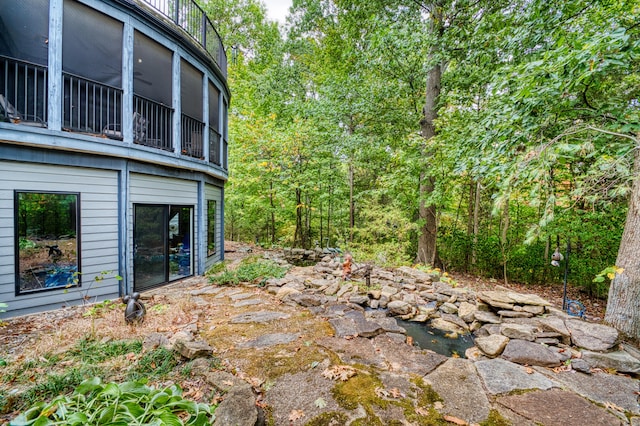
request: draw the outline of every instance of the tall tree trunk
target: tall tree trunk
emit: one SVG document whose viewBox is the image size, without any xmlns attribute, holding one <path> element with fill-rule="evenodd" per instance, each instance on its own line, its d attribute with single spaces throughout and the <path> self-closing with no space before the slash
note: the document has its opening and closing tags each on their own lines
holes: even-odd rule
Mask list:
<svg viewBox="0 0 640 426">
<path fill-rule="evenodd" d="M 355 222 L 355 215 L 354 192 L 354 171 L 353 164 L 351 161 L 349 164 L 349 188 L 350 192 L 349 197 L 349 242 L 351 243 L 353 242 L 353 238 Z"/>
<path fill-rule="evenodd" d="M 474 266 L 474 270 L 477 263 L 477 250 L 479 231 L 479 217 L 480 211 L 481 189 L 481 185 L 479 180 L 477 180 L 476 185 L 474 205 L 473 220 L 473 237 L 472 260 L 472 265 Z"/>
<path fill-rule="evenodd" d="M 467 219 L 466 234 L 467 242 L 472 241 L 473 231 L 473 216 L 474 208 L 475 190 L 475 185 L 473 179 L 469 183 L 469 188 L 467 204 Z M 473 249 L 472 244 L 468 244 L 468 245 L 465 251 L 465 262 L 464 271 L 469 272 L 470 268 Z"/>
<path fill-rule="evenodd" d="M 635 339 L 640 339 L 640 310 L 638 306 L 640 299 L 640 244 L 640 135 L 638 133 L 635 153 L 634 166 L 634 175 L 636 179 L 633 183 L 625 225 L 617 257 L 616 266 L 623 269 L 622 273 L 616 275 L 610 286 L 606 311 L 605 320 L 618 329 Z"/>
<path fill-rule="evenodd" d="M 294 234 L 294 242 L 293 247 L 302 247 L 303 241 L 303 232 L 302 209 L 302 191 L 299 187 L 295 189 L 296 199 L 296 226 Z"/>
<path fill-rule="evenodd" d="M 510 202 L 509 198 L 507 198 L 504 205 L 501 220 L 500 246 L 502 258 L 503 274 L 504 284 L 508 285 L 507 267 L 508 257 L 508 242 L 507 238 L 509 225 L 510 225 L 509 207 Z"/>
<path fill-rule="evenodd" d="M 437 254 L 437 209 L 435 203 L 431 200 L 427 201 L 435 190 L 435 178 L 433 173 L 422 172 L 420 176 L 420 194 L 419 217 L 423 224 L 418 240 L 418 247 L 417 262 L 434 266 L 439 262 Z M 423 110 L 424 116 L 421 122 L 421 133 L 425 140 L 422 152 L 426 166 L 429 167 L 433 155 L 428 141 L 436 135 L 434 122 L 437 117 L 437 104 L 441 89 L 442 64 L 438 63 L 428 72 L 425 102 Z"/>
<path fill-rule="evenodd" d="M 270 240 L 272 245 L 275 244 L 275 237 L 276 229 L 275 231 L 276 226 L 275 219 L 275 211 L 274 192 L 273 183 L 271 180 L 270 185 L 270 203 L 271 211 L 270 220 L 271 236 Z"/>
</svg>

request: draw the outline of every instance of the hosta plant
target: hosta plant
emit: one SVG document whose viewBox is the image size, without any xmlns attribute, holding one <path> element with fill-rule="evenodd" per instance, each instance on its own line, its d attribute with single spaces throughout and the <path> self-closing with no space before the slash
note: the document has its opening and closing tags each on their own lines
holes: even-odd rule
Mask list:
<svg viewBox="0 0 640 426">
<path fill-rule="evenodd" d="M 38 402 L 10 422 L 10 426 L 23 426 L 66 425 L 70 426 L 93 425 L 126 426 L 140 425 L 195 426 L 203 426 L 212 424 L 214 419 L 213 408 L 208 405 L 183 399 L 180 387 L 175 385 L 162 389 L 155 389 L 146 385 L 141 380 L 121 383 L 102 383 L 98 377 L 83 381 L 75 390 L 72 395 L 62 395 L 55 398 L 50 402 Z"/>
</svg>

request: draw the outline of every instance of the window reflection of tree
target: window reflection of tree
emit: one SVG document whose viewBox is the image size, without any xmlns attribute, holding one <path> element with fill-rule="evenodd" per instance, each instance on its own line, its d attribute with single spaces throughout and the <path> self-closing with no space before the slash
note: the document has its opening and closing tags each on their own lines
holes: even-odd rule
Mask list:
<svg viewBox="0 0 640 426">
<path fill-rule="evenodd" d="M 16 192 L 17 215 L 19 281 L 18 292 L 25 292 L 50 288 L 58 288 L 73 285 L 78 272 L 78 246 L 77 235 L 79 194 L 58 193 Z"/>
</svg>

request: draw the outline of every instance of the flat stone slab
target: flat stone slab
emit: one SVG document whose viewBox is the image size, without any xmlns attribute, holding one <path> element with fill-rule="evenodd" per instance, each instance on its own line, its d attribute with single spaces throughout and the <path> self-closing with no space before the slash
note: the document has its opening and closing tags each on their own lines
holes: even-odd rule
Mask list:
<svg viewBox="0 0 640 426">
<path fill-rule="evenodd" d="M 217 294 L 223 290 L 224 290 L 224 287 L 207 286 L 200 289 L 194 290 L 189 293 L 193 296 L 206 295 L 213 295 Z"/>
<path fill-rule="evenodd" d="M 234 303 L 233 307 L 237 308 L 241 307 L 257 305 L 265 303 L 264 302 L 264 301 L 260 299 L 244 299 L 246 300 L 241 300 L 235 303 Z"/>
<path fill-rule="evenodd" d="M 224 426 L 232 424 L 238 426 L 254 426 L 258 419 L 258 414 L 256 406 L 256 398 L 250 385 L 246 384 L 241 386 L 236 386 L 232 388 L 224 395 L 224 399 L 217 407 L 215 411 L 215 421 L 213 426 Z"/>
<path fill-rule="evenodd" d="M 639 360 L 625 351 L 617 351 L 605 353 L 586 351 L 582 351 L 582 359 L 592 367 L 597 368 L 612 369 L 618 372 L 638 374 L 640 373 L 640 360 Z"/>
<path fill-rule="evenodd" d="M 384 332 L 383 327 L 375 321 L 367 320 L 361 311 L 348 311 L 343 318 L 334 318 L 329 320 L 329 323 L 333 326 L 336 337 L 347 337 L 351 336 L 368 337 L 372 337 Z"/>
<path fill-rule="evenodd" d="M 399 326 L 396 319 L 391 317 L 386 317 L 382 318 L 374 318 L 369 320 L 378 324 L 382 328 L 384 332 L 406 334 L 406 330 L 403 327 Z"/>
<path fill-rule="evenodd" d="M 619 333 L 615 328 L 601 324 L 591 323 L 577 319 L 570 319 L 565 321 L 565 325 L 571 334 L 571 339 L 574 345 L 593 351 L 605 351 L 613 347 L 618 339 Z"/>
<path fill-rule="evenodd" d="M 233 324 L 254 323 L 263 323 L 275 320 L 286 319 L 290 317 L 290 315 L 285 313 L 274 311 L 260 311 L 256 312 L 250 312 L 235 316 L 229 322 Z"/>
<path fill-rule="evenodd" d="M 552 370 L 537 368 L 537 370 L 548 376 L 554 381 L 559 383 L 564 387 L 588 399 L 600 404 L 612 403 L 636 415 L 640 415 L 640 407 L 637 400 L 638 396 L 634 393 L 639 390 L 639 381 L 633 378 L 619 375 L 615 375 L 599 372 L 588 375 L 580 373 L 570 372 L 560 372 L 556 373 Z"/>
<path fill-rule="evenodd" d="M 520 364 L 552 367 L 560 365 L 562 361 L 559 354 L 548 347 L 544 345 L 524 340 L 512 339 L 507 344 L 501 356 L 509 361 Z"/>
<path fill-rule="evenodd" d="M 445 362 L 448 358 L 442 355 L 413 346 L 406 344 L 400 343 L 396 340 L 386 335 L 379 335 L 372 339 L 374 347 L 386 361 L 388 364 L 390 371 L 417 374 L 423 376 L 434 370 L 439 365 Z"/>
<path fill-rule="evenodd" d="M 235 294 L 242 293 L 244 289 L 238 288 L 232 289 L 226 288 L 225 291 L 218 293 L 215 297 L 215 298 L 219 298 L 230 297 Z"/>
<path fill-rule="evenodd" d="M 478 423 L 486 419 L 489 413 L 490 405 L 472 361 L 461 359 L 451 358 L 441 365 L 434 371 L 426 376 L 425 379 L 444 401 L 444 408 L 438 411 L 444 414 L 448 414 L 471 423 Z"/>
<path fill-rule="evenodd" d="M 273 346 L 280 344 L 286 344 L 298 339 L 299 335 L 294 333 L 274 333 L 270 334 L 266 334 L 259 337 L 237 345 L 237 347 L 242 349 L 253 348 L 261 348 Z"/>
<path fill-rule="evenodd" d="M 252 293 L 237 293 L 229 296 L 231 300 L 236 301 L 250 298 L 255 295 Z"/>
<path fill-rule="evenodd" d="M 516 390 L 539 389 L 546 390 L 551 388 L 555 385 L 552 381 L 541 374 L 534 371 L 530 374 L 526 367 L 498 358 L 494 359 L 477 361 L 475 364 L 476 369 L 488 392 L 495 395 L 506 393 Z"/>
<path fill-rule="evenodd" d="M 293 374 L 287 374 L 278 378 L 274 386 L 268 390 L 262 402 L 272 407 L 271 412 L 275 426 L 302 426 L 314 418 L 324 413 L 338 412 L 343 411 L 334 399 L 331 392 L 334 382 L 322 376 L 322 372 L 326 366 L 321 365 L 312 370 Z M 305 414 L 294 420 L 290 420 L 290 415 L 293 411 Z"/>
<path fill-rule="evenodd" d="M 379 368 L 386 369 L 387 367 L 383 358 L 375 349 L 370 339 L 357 337 L 349 340 L 343 338 L 333 337 L 326 337 L 317 340 L 316 343 L 336 353 L 342 362 L 346 364 L 362 364 L 375 366 Z"/>
<path fill-rule="evenodd" d="M 571 392 L 556 389 L 540 390 L 517 395 L 498 397 L 496 401 L 518 414 L 538 424 L 549 426 L 611 426 L 624 424 L 616 416 L 575 394 Z"/>
</svg>

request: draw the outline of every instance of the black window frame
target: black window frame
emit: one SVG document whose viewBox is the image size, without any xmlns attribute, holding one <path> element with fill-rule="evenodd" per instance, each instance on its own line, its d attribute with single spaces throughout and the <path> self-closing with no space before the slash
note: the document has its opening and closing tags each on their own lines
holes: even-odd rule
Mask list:
<svg viewBox="0 0 640 426">
<path fill-rule="evenodd" d="M 81 193 L 72 191 L 51 191 L 29 190 L 20 190 L 16 189 L 14 191 L 14 204 L 13 208 L 14 218 L 14 252 L 15 274 L 15 297 L 51 291 L 59 291 L 64 293 L 70 288 L 82 288 L 81 249 Z M 73 285 L 45 287 L 26 291 L 21 289 L 20 268 L 20 240 L 19 223 L 20 217 L 19 213 L 20 205 L 19 194 L 26 194 L 34 194 L 72 195 L 76 197 L 75 216 L 75 226 L 76 230 L 75 234 L 76 242 L 76 270 L 77 274 L 74 274 Z"/>
<path fill-rule="evenodd" d="M 218 245 L 216 242 L 217 204 L 217 200 L 208 199 L 207 202 L 207 257 L 215 256 L 218 252 Z M 210 205 L 213 204 L 213 219 L 211 216 L 211 210 Z M 210 250 L 210 246 L 213 243 L 214 250 Z M 211 226 L 213 222 L 213 227 Z"/>
</svg>

